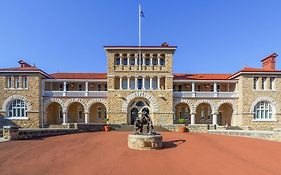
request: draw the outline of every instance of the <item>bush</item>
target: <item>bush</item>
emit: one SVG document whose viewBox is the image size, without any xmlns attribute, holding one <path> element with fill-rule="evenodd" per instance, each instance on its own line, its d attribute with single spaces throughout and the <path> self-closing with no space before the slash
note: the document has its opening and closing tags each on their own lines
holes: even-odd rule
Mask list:
<svg viewBox="0 0 281 175">
<path fill-rule="evenodd" d="M 181 118 L 177 121 L 181 124 L 184 124 L 186 121 L 186 119 L 182 118 Z"/>
</svg>

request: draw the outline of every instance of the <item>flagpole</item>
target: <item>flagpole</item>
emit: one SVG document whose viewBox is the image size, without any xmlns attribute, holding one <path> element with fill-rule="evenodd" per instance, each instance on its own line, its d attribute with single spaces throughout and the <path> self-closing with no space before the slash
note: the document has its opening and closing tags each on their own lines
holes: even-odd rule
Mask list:
<svg viewBox="0 0 281 175">
<path fill-rule="evenodd" d="M 139 48 L 141 45 L 141 5 L 139 1 Z"/>
<path fill-rule="evenodd" d="M 142 60 L 141 55 L 141 47 L 140 49 L 141 45 L 141 5 L 139 0 L 139 10 L 138 14 L 139 20 L 139 32 L 138 30 L 139 34 L 139 44 L 138 42 L 139 47 L 138 60 L 138 62 L 140 66 L 139 68 L 141 68 L 141 58 Z"/>
</svg>

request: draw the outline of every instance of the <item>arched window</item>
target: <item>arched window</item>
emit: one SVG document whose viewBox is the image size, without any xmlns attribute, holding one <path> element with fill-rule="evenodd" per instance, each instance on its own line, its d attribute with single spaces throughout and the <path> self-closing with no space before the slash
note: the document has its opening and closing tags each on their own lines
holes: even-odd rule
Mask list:
<svg viewBox="0 0 281 175">
<path fill-rule="evenodd" d="M 22 100 L 18 99 L 11 101 L 8 106 L 8 117 L 27 117 L 27 107 L 26 103 Z"/>
<path fill-rule="evenodd" d="M 262 101 L 258 102 L 255 106 L 254 111 L 254 120 L 271 120 L 272 118 L 273 112 L 272 107 L 270 103 L 266 101 Z"/>
</svg>

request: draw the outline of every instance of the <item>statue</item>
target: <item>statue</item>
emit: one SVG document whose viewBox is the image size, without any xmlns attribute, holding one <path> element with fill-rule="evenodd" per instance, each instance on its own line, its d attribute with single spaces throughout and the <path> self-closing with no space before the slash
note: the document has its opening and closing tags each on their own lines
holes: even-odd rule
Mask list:
<svg viewBox="0 0 281 175">
<path fill-rule="evenodd" d="M 141 117 L 137 117 L 135 122 L 134 125 L 134 134 L 143 134 L 143 126 L 146 125 L 147 125 L 147 134 L 152 135 L 156 134 L 154 130 L 153 124 L 151 119 L 147 111 L 148 110 L 143 110 L 142 113 Z"/>
</svg>

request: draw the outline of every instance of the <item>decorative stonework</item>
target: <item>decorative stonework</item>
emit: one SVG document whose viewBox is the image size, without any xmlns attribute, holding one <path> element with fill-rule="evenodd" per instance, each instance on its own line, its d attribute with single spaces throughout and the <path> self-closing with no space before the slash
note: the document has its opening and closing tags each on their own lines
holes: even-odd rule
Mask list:
<svg viewBox="0 0 281 175">
<path fill-rule="evenodd" d="M 68 100 L 64 103 L 63 109 L 63 113 L 66 113 L 67 111 L 67 110 L 71 104 L 76 102 L 81 104 L 83 106 L 84 110 L 87 109 L 87 103 L 83 100 L 79 98 L 72 98 Z"/>
<path fill-rule="evenodd" d="M 231 105 L 231 106 L 233 110 L 233 114 L 237 114 L 238 105 L 236 101 L 234 100 L 221 100 L 217 103 L 216 107 L 217 106 L 216 112 L 218 113 L 218 110 L 220 106 L 224 104 L 228 104 Z"/>
<path fill-rule="evenodd" d="M 217 113 L 217 109 L 216 111 L 217 107 L 213 101 L 209 100 L 201 99 L 203 100 L 198 100 L 194 105 L 195 113 L 197 108 L 200 104 L 205 103 L 206 103 L 210 105 L 211 106 L 212 114 L 216 113 L 215 114 Z"/>
<path fill-rule="evenodd" d="M 122 112 L 127 112 L 127 109 L 129 104 L 133 99 L 138 98 L 144 98 L 148 100 L 150 104 L 150 105 L 152 108 L 153 112 L 158 112 L 158 105 L 156 99 L 151 95 L 145 92 L 136 92 L 131 94 L 125 99 L 125 100 L 122 105 Z"/>
<path fill-rule="evenodd" d="M 64 109 L 65 105 L 63 101 L 61 99 L 55 98 L 51 98 L 47 99 L 44 103 L 44 110 L 47 111 L 47 107 L 52 103 L 57 103 L 62 107 L 60 108 Z"/>
<path fill-rule="evenodd" d="M 190 114 L 191 112 L 192 114 L 196 112 L 194 105 L 192 102 L 192 101 L 185 99 L 179 99 L 181 100 L 176 100 L 174 103 L 174 109 L 178 104 L 183 103 L 184 103 L 188 105 L 190 110 Z"/>
<path fill-rule="evenodd" d="M 13 95 L 9 97 L 3 102 L 2 109 L 2 111 L 6 111 L 7 108 L 9 103 L 14 100 L 15 100 L 19 99 L 24 101 L 27 107 L 27 112 L 32 111 L 31 109 L 31 105 L 27 99 L 26 98 L 26 97 L 19 95 Z"/>
<path fill-rule="evenodd" d="M 91 100 L 87 102 L 85 110 L 85 113 L 89 113 L 91 106 L 96 103 L 102 103 L 106 108 L 107 110 L 107 101 L 105 99 L 99 98 L 94 98 L 96 99 L 91 99 Z"/>
<path fill-rule="evenodd" d="M 254 113 L 254 109 L 257 103 L 261 101 L 266 101 L 270 103 L 275 111 L 275 113 L 279 113 L 280 111 L 279 107 L 276 101 L 273 99 L 269 97 L 260 97 L 256 99 L 255 100 L 252 104 L 250 109 L 250 113 Z"/>
</svg>

